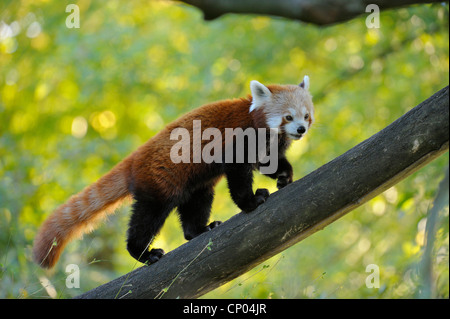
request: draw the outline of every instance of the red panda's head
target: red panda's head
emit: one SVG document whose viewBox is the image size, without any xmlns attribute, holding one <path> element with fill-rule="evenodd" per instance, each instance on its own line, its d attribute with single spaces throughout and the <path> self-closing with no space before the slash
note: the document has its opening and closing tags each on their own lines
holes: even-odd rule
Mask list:
<svg viewBox="0 0 450 319">
<path fill-rule="evenodd" d="M 314 109 L 311 96 L 309 92 L 309 77 L 305 76 L 302 83 L 298 85 L 270 85 L 266 86 L 257 81 L 251 81 L 250 86 L 252 94 L 252 103 L 249 110 L 251 112 L 257 109 L 261 109 L 264 113 L 266 118 L 267 126 L 273 129 L 278 129 L 279 134 L 285 133 L 288 138 L 295 140 L 302 138 L 308 131 L 314 121 Z"/>
</svg>

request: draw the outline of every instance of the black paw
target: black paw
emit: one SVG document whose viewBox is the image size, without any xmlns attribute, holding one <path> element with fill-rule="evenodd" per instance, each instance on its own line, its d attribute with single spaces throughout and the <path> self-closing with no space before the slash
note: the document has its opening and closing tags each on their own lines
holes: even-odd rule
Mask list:
<svg viewBox="0 0 450 319">
<path fill-rule="evenodd" d="M 194 231 L 191 230 L 187 231 L 184 232 L 185 238 L 186 240 L 190 240 L 205 232 L 209 231 L 222 223 L 221 221 L 213 221 L 215 222 L 211 222 L 208 226 L 206 226 L 199 231 L 198 230 Z"/>
<path fill-rule="evenodd" d="M 277 184 L 277 188 L 280 189 L 286 186 L 291 183 L 292 183 L 292 176 L 281 175 L 278 177 Z"/>
<path fill-rule="evenodd" d="M 243 211 L 247 213 L 252 211 L 256 209 L 259 205 L 263 204 L 270 195 L 269 191 L 266 189 L 257 189 L 254 196 L 252 201 L 245 206 L 247 207 L 242 208 Z"/>
<path fill-rule="evenodd" d="M 206 227 L 210 229 L 207 230 L 210 230 L 216 227 L 222 223 L 221 221 L 215 221 L 211 223 Z"/>
<path fill-rule="evenodd" d="M 163 249 L 151 249 L 149 252 L 148 256 L 147 254 L 147 259 L 145 262 L 145 264 L 149 265 L 157 262 L 165 253 Z"/>
<path fill-rule="evenodd" d="M 260 202 L 261 204 L 265 202 L 265 201 L 270 195 L 269 191 L 266 189 L 257 189 L 255 193 L 255 198 L 257 198 Z"/>
</svg>

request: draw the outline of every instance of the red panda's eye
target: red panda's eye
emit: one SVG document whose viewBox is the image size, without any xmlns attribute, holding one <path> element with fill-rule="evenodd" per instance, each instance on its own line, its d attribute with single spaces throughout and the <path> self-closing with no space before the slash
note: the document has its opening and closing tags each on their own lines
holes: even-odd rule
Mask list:
<svg viewBox="0 0 450 319">
<path fill-rule="evenodd" d="M 292 121 L 293 119 L 294 118 L 290 115 L 287 115 L 286 117 L 285 115 L 285 119 L 288 121 Z"/>
<path fill-rule="evenodd" d="M 304 117 L 305 120 L 308 120 L 309 118 L 309 114 L 306 114 Z"/>
</svg>

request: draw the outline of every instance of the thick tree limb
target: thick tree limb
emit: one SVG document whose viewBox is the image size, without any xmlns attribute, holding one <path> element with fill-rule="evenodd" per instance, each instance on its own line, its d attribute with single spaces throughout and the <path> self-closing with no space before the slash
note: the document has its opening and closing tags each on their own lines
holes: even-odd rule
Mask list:
<svg viewBox="0 0 450 319">
<path fill-rule="evenodd" d="M 215 19 L 227 13 L 237 13 L 244 14 L 251 13 L 265 15 L 279 16 L 311 23 L 318 25 L 328 25 L 348 20 L 365 13 L 367 4 L 377 4 L 381 10 L 416 4 L 443 2 L 436 0 L 243 0 L 179 0 L 185 3 L 192 5 L 203 11 L 205 20 L 210 20 Z"/>
<path fill-rule="evenodd" d="M 249 214 L 237 214 L 221 225 L 170 252 L 155 264 L 138 268 L 130 273 L 83 294 L 78 298 L 193 298 L 198 297 L 241 275 L 258 264 L 309 236 L 405 178 L 448 150 L 449 144 L 449 90 L 448 86 L 423 102 L 381 131 L 315 171 L 270 196 L 268 201 Z"/>
</svg>

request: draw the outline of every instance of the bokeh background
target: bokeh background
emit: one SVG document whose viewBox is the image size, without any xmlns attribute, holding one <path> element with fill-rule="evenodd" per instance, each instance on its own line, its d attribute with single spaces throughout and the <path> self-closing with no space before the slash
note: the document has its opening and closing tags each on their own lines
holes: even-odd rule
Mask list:
<svg viewBox="0 0 450 319">
<path fill-rule="evenodd" d="M 130 207 L 125 205 L 92 233 L 68 245 L 55 271 L 42 271 L 31 260 L 31 247 L 39 225 L 60 204 L 111 169 L 114 165 L 178 116 L 206 102 L 249 95 L 249 82 L 254 79 L 264 83 L 298 84 L 306 73 L 310 76 L 316 111 L 317 123 L 305 139 L 293 145 L 288 153 L 297 179 L 321 166 L 385 127 L 410 109 L 449 83 L 448 4 L 424 5 L 381 12 L 380 29 L 367 29 L 364 16 L 342 24 L 323 28 L 291 20 L 250 15 L 228 15 L 210 22 L 204 22 L 199 10 L 179 3 L 163 1 L 79 0 L 75 2 L 80 7 L 80 29 L 66 28 L 66 5 L 72 1 L 6 0 L 0 2 L 0 298 L 65 298 L 77 295 L 139 267 L 126 251 L 125 237 Z M 326 228 L 205 296 L 211 298 L 415 298 L 420 293 L 426 219 L 449 161 L 448 152 L 426 167 Z M 449 297 L 449 258 L 448 205 L 439 215 L 432 256 L 433 276 L 433 297 Z M 177 217 L 173 212 L 154 245 L 169 252 L 185 242 Z M 217 188 L 212 215 L 213 220 L 225 220 L 240 211 L 231 201 L 224 179 Z M 66 288 L 67 264 L 77 264 L 80 268 L 80 288 Z M 365 284 L 368 264 L 376 264 L 380 270 L 380 288 L 367 288 Z M 276 190 L 274 181 L 257 174 L 255 186 Z"/>
</svg>

